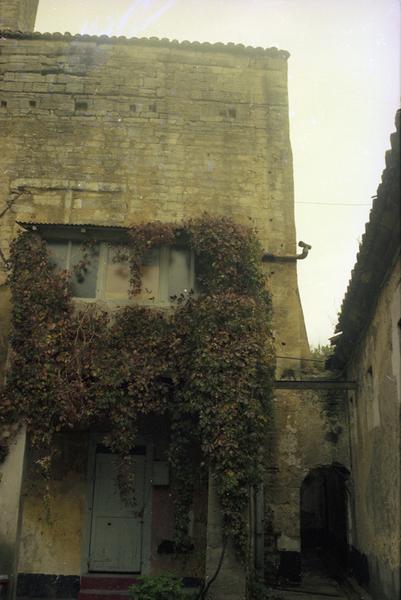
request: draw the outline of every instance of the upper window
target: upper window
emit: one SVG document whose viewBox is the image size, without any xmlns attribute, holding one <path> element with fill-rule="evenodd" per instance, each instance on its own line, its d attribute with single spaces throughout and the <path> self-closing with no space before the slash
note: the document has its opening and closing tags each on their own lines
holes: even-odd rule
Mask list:
<svg viewBox="0 0 401 600">
<path fill-rule="evenodd" d="M 49 254 L 57 268 L 71 271 L 72 296 L 87 299 L 100 299 L 108 301 L 129 301 L 129 290 L 130 270 L 128 261 L 120 258 L 117 246 L 103 242 L 97 243 L 89 247 L 78 241 L 48 241 Z M 144 304 L 163 305 L 171 303 L 175 298 L 189 293 L 195 289 L 195 273 L 193 253 L 189 249 L 173 246 L 161 246 L 153 249 L 147 253 L 143 262 L 142 271 L 142 285 L 141 292 L 134 297 L 136 301 Z"/>
<path fill-rule="evenodd" d="M 97 244 L 91 248 L 90 257 L 88 251 L 84 245 L 78 242 L 68 241 L 53 241 L 47 243 L 50 256 L 52 261 L 58 269 L 71 271 L 72 275 L 71 282 L 73 296 L 85 298 L 97 298 L 100 247 Z M 80 268 L 81 262 L 86 264 Z"/>
</svg>

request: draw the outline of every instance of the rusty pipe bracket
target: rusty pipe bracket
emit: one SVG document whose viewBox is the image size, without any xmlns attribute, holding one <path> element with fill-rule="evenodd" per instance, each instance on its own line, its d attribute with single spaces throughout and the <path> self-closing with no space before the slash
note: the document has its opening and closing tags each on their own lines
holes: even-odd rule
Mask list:
<svg viewBox="0 0 401 600">
<path fill-rule="evenodd" d="M 312 246 L 302 241 L 301 240 L 298 244 L 299 247 L 302 248 L 302 252 L 298 254 L 294 255 L 285 255 L 281 256 L 268 253 L 262 254 L 262 262 L 294 262 L 297 260 L 301 260 L 305 259 L 308 255 L 310 250 L 311 250 Z"/>
</svg>

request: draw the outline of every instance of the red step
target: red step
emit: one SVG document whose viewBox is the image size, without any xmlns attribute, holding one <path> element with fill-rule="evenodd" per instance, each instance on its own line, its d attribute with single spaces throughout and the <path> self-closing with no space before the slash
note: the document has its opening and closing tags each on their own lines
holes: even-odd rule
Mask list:
<svg viewBox="0 0 401 600">
<path fill-rule="evenodd" d="M 133 575 L 109 575 L 89 574 L 81 576 L 80 587 L 81 590 L 85 589 L 114 590 L 112 591 L 123 590 L 128 590 L 128 587 L 139 582 L 138 578 Z"/>
<path fill-rule="evenodd" d="M 78 600 L 126 600 L 129 598 L 128 591 L 115 591 L 109 590 L 89 589 L 85 589 L 78 592 Z"/>
<path fill-rule="evenodd" d="M 126 600 L 129 598 L 128 589 L 131 585 L 135 585 L 138 581 L 138 578 L 132 575 L 111 575 L 89 574 L 81 577 L 80 590 L 78 596 L 78 600 Z"/>
</svg>

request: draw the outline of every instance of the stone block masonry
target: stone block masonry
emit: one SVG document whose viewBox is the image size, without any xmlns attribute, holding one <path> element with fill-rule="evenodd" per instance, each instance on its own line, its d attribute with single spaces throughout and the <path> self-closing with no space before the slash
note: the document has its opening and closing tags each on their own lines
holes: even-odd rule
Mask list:
<svg viewBox="0 0 401 600">
<path fill-rule="evenodd" d="M 6 33 L 1 42 L 0 67 L 0 120 L 6 152 L 1 157 L 0 198 L 3 202 L 23 185 L 25 192 L 7 215 L 8 234 L 0 241 L 6 251 L 9 237 L 16 235 L 15 220 L 123 225 L 149 220 L 177 221 L 204 211 L 228 215 L 241 222 L 257 226 L 263 245 L 275 254 L 292 254 L 295 250 L 292 165 L 288 119 L 287 76 L 287 53 L 275 49 L 261 50 L 220 44 L 170 43 L 166 41 L 111 39 L 104 37 L 29 34 L 22 36 Z M 295 265 L 281 265 L 272 270 L 270 286 L 277 304 L 277 326 L 280 346 L 291 347 L 294 356 L 307 352 L 305 330 L 298 296 Z M 293 315 L 290 324 L 286 314 Z"/>
<path fill-rule="evenodd" d="M 7 29 L 14 31 L 33 32 L 35 21 L 39 0 L 0 0 L 0 30 Z"/>
<path fill-rule="evenodd" d="M 292 158 L 289 137 L 287 80 L 287 53 L 276 49 L 254 49 L 236 45 L 183 43 L 152 39 L 147 40 L 50 34 L 3 32 L 0 42 L 0 129 L 4 151 L 0 155 L 0 212 L 8 206 L 1 223 L 0 244 L 5 256 L 21 221 L 128 226 L 135 223 L 156 220 L 177 222 L 204 212 L 229 216 L 237 222 L 256 226 L 263 247 L 272 254 L 296 254 L 293 202 Z M 30 493 L 25 499 L 20 566 L 27 575 L 36 574 L 75 576 L 80 575 L 80 527 L 73 539 L 67 539 L 64 562 L 52 551 L 61 533 L 38 519 L 37 499 Z M 275 337 L 279 356 L 306 357 L 309 351 L 298 292 L 295 263 L 278 263 L 265 266 L 273 302 Z M 299 549 L 297 528 L 292 524 L 297 515 L 299 472 L 288 505 L 276 499 L 279 483 L 273 482 L 265 501 L 274 513 L 273 529 L 281 541 L 281 550 L 294 552 Z M 284 450 L 270 460 L 278 468 L 288 468 L 287 453 L 298 465 L 303 447 L 293 440 L 307 428 L 307 420 L 297 420 L 301 433 L 291 431 L 291 453 L 285 445 L 284 435 L 276 428 L 277 442 Z M 207 572 L 212 574 L 215 557 L 219 555 L 219 519 L 209 518 Z M 287 402 L 283 391 L 273 413 L 275 422 L 285 423 L 296 403 L 295 392 Z M 235 559 L 228 550 L 219 585 L 223 591 L 235 572 Z M 4 324 L 9 316 L 7 291 L 0 287 Z M 299 369 L 302 360 L 279 363 L 279 368 Z M 244 579 L 238 571 L 239 583 L 232 597 L 242 598 Z M 81 520 L 80 508 L 74 508 L 75 513 L 64 520 Z M 62 491 L 54 500 L 62 507 Z M 303 404 L 296 409 L 308 413 Z M 35 565 L 28 561 L 35 555 Z"/>
</svg>

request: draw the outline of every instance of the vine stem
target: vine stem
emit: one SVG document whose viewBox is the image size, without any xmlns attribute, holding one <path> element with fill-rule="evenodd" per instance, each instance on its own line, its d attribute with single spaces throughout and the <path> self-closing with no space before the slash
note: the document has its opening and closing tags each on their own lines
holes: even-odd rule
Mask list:
<svg viewBox="0 0 401 600">
<path fill-rule="evenodd" d="M 197 596 L 196 600 L 206 600 L 209 590 L 211 586 L 217 578 L 222 566 L 224 559 L 226 549 L 227 545 L 227 538 L 224 538 L 222 549 L 218 565 L 215 572 L 211 578 L 201 589 L 198 596 Z"/>
<path fill-rule="evenodd" d="M 11 209 L 14 204 L 25 192 L 25 188 L 23 188 L 18 191 L 20 192 L 15 192 L 7 199 L 5 207 L 0 213 L 0 219 Z M 9 261 L 6 257 L 2 249 L 0 247 L 0 259 L 3 264 L 3 268 L 8 271 L 9 268 Z"/>
</svg>

